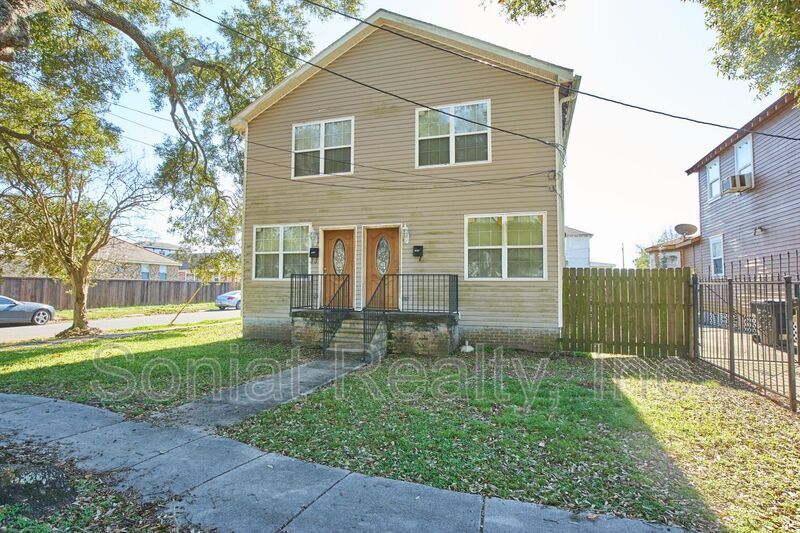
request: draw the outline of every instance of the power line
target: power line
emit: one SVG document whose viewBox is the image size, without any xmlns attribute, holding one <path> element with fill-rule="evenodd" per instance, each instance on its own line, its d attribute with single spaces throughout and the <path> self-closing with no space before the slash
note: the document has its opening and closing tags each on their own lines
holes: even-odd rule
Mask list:
<svg viewBox="0 0 800 533">
<path fill-rule="evenodd" d="M 278 52 L 298 61 L 366 88 L 370 89 L 425 109 L 443 114 L 450 117 L 487 128 L 496 131 L 538 142 L 556 149 L 563 158 L 565 157 L 562 145 L 553 141 L 548 141 L 525 134 L 487 124 L 451 113 L 394 93 L 343 74 L 286 51 L 279 47 L 240 31 L 224 23 L 210 17 L 175 0 L 170 0 L 171 3 L 223 28 L 242 37 L 265 46 L 270 49 Z"/>
<path fill-rule="evenodd" d="M 352 166 L 394 173 L 433 180 L 443 179 L 469 185 L 490 184 L 546 174 L 557 175 L 557 171 L 552 169 L 518 175 L 495 178 L 485 178 L 477 180 L 469 180 L 446 176 L 440 176 L 436 177 L 424 174 L 414 173 L 352 162 Z M 381 181 L 391 183 L 406 183 L 418 185 L 419 181 L 389 179 L 361 176 L 343 176 L 354 179 L 372 181 Z M 161 134 L 174 137 L 174 135 L 109 111 L 110 115 Z M 291 154 L 296 153 L 290 149 L 278 147 L 248 139 L 247 143 Z M 280 166 L 291 170 L 292 166 L 269 161 L 260 160 L 248 154 L 248 159 L 276 166 Z M 126 109 L 164 120 L 171 123 L 170 120 L 126 106 L 120 106 Z M 512 184 L 521 187 L 535 188 L 550 187 L 545 185 Z M 344 177 L 340 174 L 320 173 L 319 176 Z M 335 159 L 320 156 L 319 161 L 326 161 L 341 162 Z"/>
<path fill-rule="evenodd" d="M 577 89 L 573 87 L 527 74 L 510 68 L 464 54 L 455 50 L 439 46 L 433 43 L 397 31 L 387 27 L 378 25 L 361 18 L 325 5 L 320 4 L 311 0 L 301 0 L 304 2 L 317 7 L 397 36 L 447 53 L 452 55 L 496 69 L 521 77 L 563 89 L 571 93 L 582 95 L 610 103 L 649 113 L 698 124 L 770 137 L 785 140 L 800 141 L 800 138 L 786 136 L 731 126 L 650 108 L 597 94 Z"/>
<path fill-rule="evenodd" d="M 478 180 L 467 180 L 446 176 L 435 177 L 428 175 L 362 164 L 352 162 L 353 166 L 357 166 L 382 171 L 435 180 L 440 179 L 461 183 L 465 186 L 487 185 L 546 174 L 556 177 L 559 173 L 554 169 L 528 173 L 520 175 Z M 428 185 L 428 184 L 403 180 L 394 180 L 377 178 L 350 176 L 344 176 L 337 174 L 321 173 L 320 176 L 341 177 L 371 181 L 378 181 L 390 183 L 407 183 L 413 185 Z M 172 124 L 172 120 L 139 109 L 103 99 L 103 102 Z M 136 125 L 170 137 L 176 137 L 175 135 L 117 114 L 107 110 L 106 113 Z M 29 73 L 16 73 L 8 66 L 8 71 L 30 79 L 46 87 L 50 85 L 39 77 Z M 545 188 L 557 192 L 552 185 L 542 185 L 511 183 L 506 184 L 510 186 L 526 188 Z M 248 143 L 293 154 L 293 150 L 268 145 L 247 139 Z M 273 162 L 261 160 L 248 155 L 248 159 L 266 164 L 283 167 L 292 170 L 291 166 Z M 155 148 L 152 144 L 123 135 L 126 139 Z M 440 189 L 461 188 L 458 186 L 444 187 L 440 186 L 433 186 L 425 189 Z M 393 188 L 383 188 L 382 190 L 402 190 L 402 188 L 395 187 Z M 381 190 L 375 187 L 364 187 L 365 190 Z M 333 159 L 323 157 L 319 160 L 331 161 Z M 328 186 L 338 186 L 338 184 L 324 184 Z M 287 178 L 293 181 L 302 181 L 291 178 Z M 346 188 L 357 188 L 351 185 Z"/>
<path fill-rule="evenodd" d="M 554 170 L 544 170 L 546 171 L 533 172 L 521 175 L 483 180 L 466 180 L 451 178 L 463 185 L 443 186 L 435 185 L 426 189 L 444 189 L 459 188 L 467 186 L 488 185 L 545 174 L 554 174 Z M 343 176 L 339 174 L 322 173 L 318 176 L 324 176 L 383 182 L 395 184 L 403 183 L 413 185 L 432 185 L 429 184 L 404 180 L 397 180 L 351 176 Z M 172 134 L 122 116 L 109 111 L 108 114 L 136 125 L 170 137 L 178 138 Z M 542 185 L 511 183 L 503 183 L 510 186 L 526 188 L 546 188 L 552 191 L 553 185 Z M 265 161 L 254 157 L 248 154 L 248 160 L 259 162 L 292 170 L 292 166 L 270 161 Z M 402 187 L 383 188 L 371 187 L 361 187 L 365 190 L 408 190 Z M 155 148 L 154 145 L 125 136 L 123 137 Z M 266 147 L 293 153 L 291 150 L 262 145 Z M 290 178 L 283 178 L 295 182 L 304 182 L 306 181 Z M 416 174 L 417 177 L 425 177 L 436 179 L 430 176 Z M 329 186 L 337 186 L 340 184 L 325 184 Z M 323 157 L 319 159 L 332 160 Z M 247 173 L 252 173 L 249 168 Z M 351 186 L 347 188 L 357 188 Z M 134 110 L 132 107 L 127 109 Z"/>
</svg>

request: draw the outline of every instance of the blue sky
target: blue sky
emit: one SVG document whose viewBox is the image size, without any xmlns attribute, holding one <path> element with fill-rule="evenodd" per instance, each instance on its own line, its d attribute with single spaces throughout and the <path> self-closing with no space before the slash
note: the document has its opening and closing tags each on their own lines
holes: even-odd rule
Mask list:
<svg viewBox="0 0 800 533">
<path fill-rule="evenodd" d="M 581 89 L 645 106 L 740 127 L 778 94 L 759 101 L 745 83 L 720 78 L 712 64 L 715 35 L 705 28 L 701 7 L 676 0 L 568 0 L 566 9 L 549 18 L 532 19 L 520 25 L 505 21 L 492 2 L 484 8 L 479 0 L 367 0 L 361 15 L 383 8 L 436 24 L 573 69 L 583 77 Z M 727 131 L 648 114 L 579 96 L 565 168 L 566 224 L 593 233 L 592 260 L 622 264 L 621 248 L 624 242 L 627 266 L 631 266 L 637 244 L 649 244 L 666 228 L 681 222 L 698 223 L 697 180 L 683 171 L 726 137 Z M 324 23 L 314 22 L 311 27 L 317 52 L 335 40 L 355 24 L 338 16 Z M 169 235 L 165 210 L 143 221 L 148 236 L 175 241 L 179 238 Z M 115 120 L 132 137 L 153 143 L 162 140 L 159 134 L 121 120 Z M 120 103 L 141 109 L 150 109 L 146 93 L 126 94 Z M 131 154 L 153 163 L 149 149 L 130 141 Z M 201 8 L 211 16 L 232 2 L 219 1 Z M 216 31 L 209 23 L 188 19 L 195 31 Z M 144 116 L 114 108 L 115 113 L 143 123 Z M 170 125 L 156 120 L 151 125 L 169 132 Z"/>
</svg>

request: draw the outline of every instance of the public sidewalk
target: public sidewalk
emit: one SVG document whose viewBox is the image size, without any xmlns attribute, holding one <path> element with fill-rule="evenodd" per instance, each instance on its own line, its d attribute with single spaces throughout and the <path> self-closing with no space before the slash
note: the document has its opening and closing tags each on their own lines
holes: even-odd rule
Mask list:
<svg viewBox="0 0 800 533">
<path fill-rule="evenodd" d="M 263 531 L 482 531 L 487 533 L 525 531 L 624 532 L 682 531 L 638 521 L 605 516 L 591 518 L 560 509 L 438 489 L 419 484 L 367 476 L 262 451 L 238 442 L 183 427 L 162 427 L 143 422 L 125 421 L 121 415 L 91 406 L 33 396 L 0 394 L 0 432 L 6 439 L 55 447 L 61 457 L 75 459 L 80 468 L 115 475 L 120 490 L 133 489 L 145 500 L 163 501 L 165 511 L 178 523 L 238 532 Z"/>
</svg>

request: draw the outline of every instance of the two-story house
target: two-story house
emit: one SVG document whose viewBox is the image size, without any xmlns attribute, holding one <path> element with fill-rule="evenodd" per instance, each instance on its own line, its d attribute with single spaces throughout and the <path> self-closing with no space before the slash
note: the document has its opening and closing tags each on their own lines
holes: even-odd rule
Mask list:
<svg viewBox="0 0 800 533">
<path fill-rule="evenodd" d="M 680 243 L 683 266 L 691 266 L 702 276 L 733 276 L 765 269 L 776 270 L 791 260 L 794 269 L 800 242 L 800 183 L 800 142 L 791 139 L 800 138 L 800 111 L 793 96 L 785 94 L 686 170 L 689 175 L 697 173 L 699 191 L 700 235 Z"/>
<path fill-rule="evenodd" d="M 246 136 L 245 210 L 243 232 L 243 318 L 245 335 L 361 350 L 377 339 L 398 351 L 430 353 L 452 350 L 461 342 L 548 348 L 559 337 L 561 324 L 561 272 L 564 264 L 563 163 L 580 78 L 570 70 L 457 33 L 380 9 L 244 110 L 231 123 Z"/>
</svg>

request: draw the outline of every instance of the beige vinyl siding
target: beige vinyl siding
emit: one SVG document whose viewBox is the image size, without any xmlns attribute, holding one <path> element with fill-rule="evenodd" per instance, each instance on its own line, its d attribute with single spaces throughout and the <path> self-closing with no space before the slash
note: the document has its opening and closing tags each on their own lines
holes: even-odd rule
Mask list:
<svg viewBox="0 0 800 533">
<path fill-rule="evenodd" d="M 722 233 L 723 240 L 726 275 L 730 274 L 728 263 L 746 259 L 800 249 L 800 196 L 798 192 L 800 184 L 800 152 L 795 141 L 785 140 L 757 135 L 752 135 L 753 149 L 754 189 L 743 193 L 723 194 L 720 198 L 709 201 L 705 167 L 698 172 L 700 207 L 700 221 L 702 240 L 685 254 L 689 265 L 694 265 L 699 274 L 708 275 L 710 262 L 709 238 Z M 788 108 L 757 127 L 759 131 L 793 137 L 800 137 L 800 109 Z M 720 174 L 723 179 L 734 172 L 733 145 L 720 155 Z M 759 226 L 764 228 L 763 233 L 754 236 L 754 229 Z"/>
<path fill-rule="evenodd" d="M 356 304 L 363 302 L 363 225 L 408 224 L 410 241 L 402 246 L 401 272 L 406 273 L 457 273 L 460 277 L 460 308 L 464 325 L 556 328 L 558 324 L 559 237 L 556 195 L 548 187 L 557 185 L 553 175 L 544 172 L 556 169 L 554 148 L 497 131 L 492 132 L 492 163 L 415 169 L 415 106 L 381 94 L 321 71 L 249 123 L 244 250 L 244 311 L 247 319 L 288 317 L 289 281 L 252 281 L 252 225 L 311 222 L 315 228 L 357 226 Z M 432 106 L 491 99 L 492 125 L 552 141 L 556 138 L 554 88 L 473 63 L 378 30 L 330 65 L 333 70 Z M 547 212 L 547 281 L 464 281 L 464 214 Z M 290 181 L 271 179 L 258 174 L 290 178 L 291 154 L 267 148 L 256 143 L 291 149 L 292 124 L 354 115 L 354 174 L 350 176 L 327 176 Z M 446 176 L 466 180 L 494 179 L 537 172 L 541 174 L 509 183 L 467 186 L 447 180 Z M 435 178 L 415 177 L 365 168 L 358 164 L 401 170 Z M 412 245 L 424 245 L 425 255 L 421 262 L 411 256 Z M 330 187 L 325 184 L 377 188 L 369 190 Z M 538 188 L 516 187 L 510 183 L 542 186 Z M 322 259 L 312 267 L 312 272 L 320 272 Z M 378 190 L 387 187 L 399 187 L 403 190 Z"/>
</svg>

